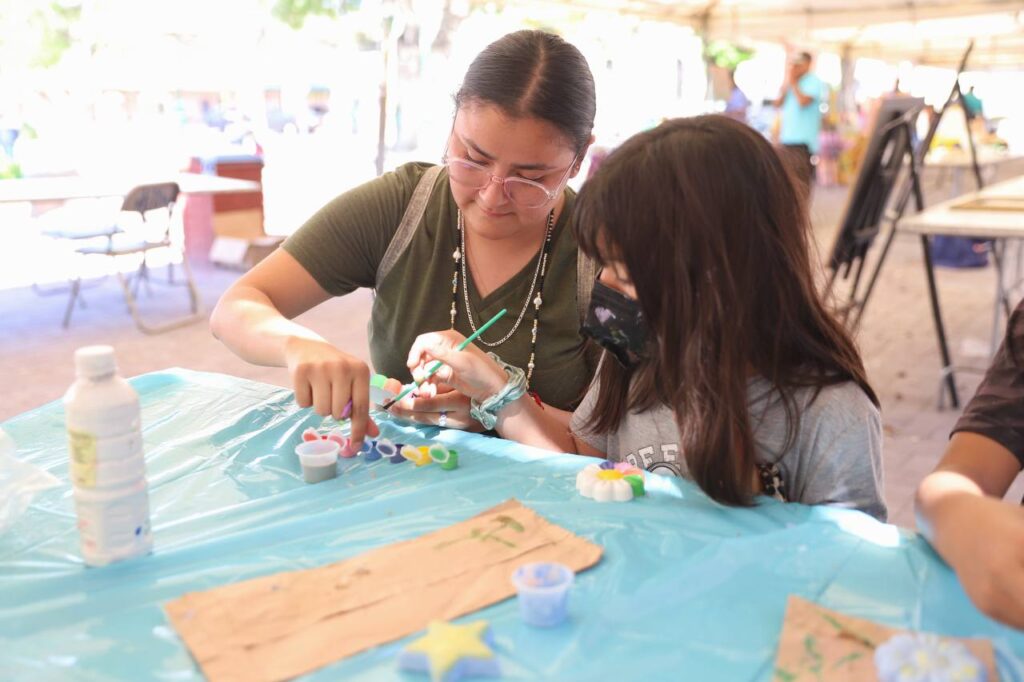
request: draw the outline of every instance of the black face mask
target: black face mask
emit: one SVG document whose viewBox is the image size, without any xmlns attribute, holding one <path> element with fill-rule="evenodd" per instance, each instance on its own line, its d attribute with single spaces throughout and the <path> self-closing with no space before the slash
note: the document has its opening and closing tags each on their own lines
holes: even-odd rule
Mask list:
<svg viewBox="0 0 1024 682">
<path fill-rule="evenodd" d="M 611 288 L 598 281 L 593 288 L 586 320 L 581 328 L 581 333 L 591 338 L 611 353 L 624 368 L 630 368 L 646 357 L 648 342 L 648 328 L 641 309 L 638 302 Z"/>
</svg>

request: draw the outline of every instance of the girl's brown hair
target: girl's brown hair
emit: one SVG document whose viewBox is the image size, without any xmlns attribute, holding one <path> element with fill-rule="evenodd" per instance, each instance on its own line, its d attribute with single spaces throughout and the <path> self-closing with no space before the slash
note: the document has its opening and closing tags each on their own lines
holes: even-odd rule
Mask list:
<svg viewBox="0 0 1024 682">
<path fill-rule="evenodd" d="M 674 412 L 690 476 L 713 500 L 732 505 L 750 505 L 757 490 L 755 448 L 748 406 L 748 379 L 757 374 L 772 384 L 783 401 L 789 424 L 784 452 L 793 445 L 800 415 L 793 390 L 853 381 L 878 405 L 853 340 L 826 308 L 815 287 L 806 204 L 786 163 L 762 136 L 744 124 L 717 114 L 669 121 L 632 137 L 615 150 L 581 189 L 574 212 L 574 228 L 582 250 L 601 263 L 620 261 L 627 269 L 654 340 L 648 360 L 630 371 L 607 358 L 602 364 L 599 396 L 588 427 L 601 434 L 616 430 L 628 411 L 641 411 L 666 403 Z"/>
</svg>

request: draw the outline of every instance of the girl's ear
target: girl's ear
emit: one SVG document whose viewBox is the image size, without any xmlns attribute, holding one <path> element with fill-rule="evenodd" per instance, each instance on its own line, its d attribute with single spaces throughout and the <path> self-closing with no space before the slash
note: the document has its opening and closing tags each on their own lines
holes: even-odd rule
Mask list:
<svg viewBox="0 0 1024 682">
<path fill-rule="evenodd" d="M 588 152 L 590 147 L 596 139 L 592 134 L 586 144 L 579 154 L 575 163 L 573 166 L 569 178 L 575 178 L 580 171 L 582 165 L 587 157 Z"/>
</svg>

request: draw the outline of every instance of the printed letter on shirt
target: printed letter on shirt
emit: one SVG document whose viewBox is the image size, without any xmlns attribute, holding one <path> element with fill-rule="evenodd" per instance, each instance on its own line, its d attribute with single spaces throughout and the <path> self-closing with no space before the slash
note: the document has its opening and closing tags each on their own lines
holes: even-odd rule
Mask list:
<svg viewBox="0 0 1024 682">
<path fill-rule="evenodd" d="M 662 459 L 666 462 L 675 462 L 678 457 L 678 445 L 674 443 L 664 443 L 661 445 Z"/>
</svg>

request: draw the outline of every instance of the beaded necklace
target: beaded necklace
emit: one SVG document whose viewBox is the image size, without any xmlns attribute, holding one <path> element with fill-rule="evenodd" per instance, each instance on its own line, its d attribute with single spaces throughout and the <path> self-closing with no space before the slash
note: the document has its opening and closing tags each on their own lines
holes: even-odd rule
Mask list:
<svg viewBox="0 0 1024 682">
<path fill-rule="evenodd" d="M 532 303 L 534 310 L 531 334 L 530 354 L 526 372 L 528 386 L 535 366 L 535 356 L 538 332 L 539 314 L 543 301 L 541 294 L 552 242 L 554 222 L 554 209 L 548 213 L 545 237 L 531 286 L 522 308 L 510 331 L 497 341 L 489 342 L 480 337 L 476 340 L 491 348 L 499 346 L 509 340 L 519 327 Z M 452 301 L 450 311 L 451 328 L 454 329 L 457 313 L 458 291 L 460 268 L 462 276 L 465 310 L 470 327 L 475 333 L 477 329 L 470 306 L 468 286 L 469 281 L 466 260 L 465 227 L 461 209 L 458 214 L 459 247 L 453 252 L 454 268 L 452 280 Z"/>
</svg>

